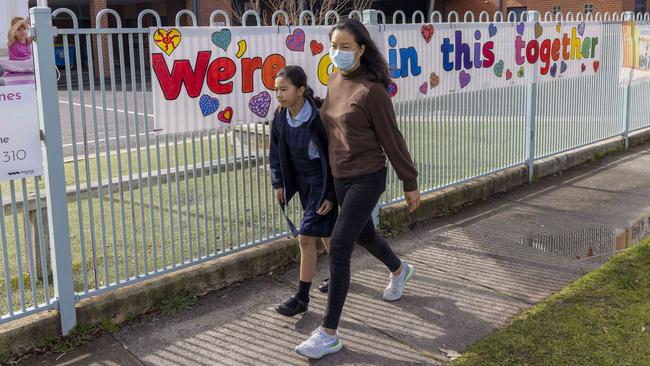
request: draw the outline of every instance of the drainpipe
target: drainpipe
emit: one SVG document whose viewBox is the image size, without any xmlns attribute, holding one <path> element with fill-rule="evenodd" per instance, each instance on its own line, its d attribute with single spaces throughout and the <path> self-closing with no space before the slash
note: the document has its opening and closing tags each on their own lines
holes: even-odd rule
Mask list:
<svg viewBox="0 0 650 366">
<path fill-rule="evenodd" d="M 199 24 L 201 23 L 200 14 L 200 6 L 199 4 L 200 0 L 193 0 L 193 11 L 195 15 L 197 18 L 197 22 L 199 26 L 204 24 Z"/>
<path fill-rule="evenodd" d="M 503 11 L 502 9 L 503 5 L 503 0 L 498 0 L 498 11 L 504 12 Z"/>
</svg>

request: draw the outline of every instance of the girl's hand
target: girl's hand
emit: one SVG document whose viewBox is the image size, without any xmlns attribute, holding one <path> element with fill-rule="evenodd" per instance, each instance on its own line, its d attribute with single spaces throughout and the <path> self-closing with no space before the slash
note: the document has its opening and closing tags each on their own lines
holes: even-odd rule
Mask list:
<svg viewBox="0 0 650 366">
<path fill-rule="evenodd" d="M 409 206 L 409 212 L 414 212 L 420 205 L 420 194 L 419 190 L 413 190 L 415 191 L 405 192 L 405 197 L 406 201 Z"/>
<path fill-rule="evenodd" d="M 284 200 L 284 189 L 282 188 L 279 188 L 275 189 L 276 194 L 276 198 L 279 203 L 281 204 L 285 203 Z"/>
<path fill-rule="evenodd" d="M 323 203 L 317 212 L 319 215 L 323 216 L 328 214 L 334 207 L 334 203 L 330 201 L 326 200 L 324 200 Z"/>
</svg>

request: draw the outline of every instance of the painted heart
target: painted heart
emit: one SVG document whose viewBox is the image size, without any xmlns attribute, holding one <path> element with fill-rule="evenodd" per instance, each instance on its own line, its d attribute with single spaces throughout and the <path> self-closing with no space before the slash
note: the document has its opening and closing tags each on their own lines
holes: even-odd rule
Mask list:
<svg viewBox="0 0 650 366">
<path fill-rule="evenodd" d="M 429 81 L 431 89 L 432 88 L 434 88 L 438 86 L 440 82 L 440 78 L 437 74 L 432 72 L 430 75 Z"/>
<path fill-rule="evenodd" d="M 599 68 L 600 62 L 598 61 L 593 61 L 593 68 L 594 72 L 596 72 L 597 73 Z"/>
<path fill-rule="evenodd" d="M 550 69 L 550 75 L 553 77 L 555 77 L 557 73 L 557 64 L 553 64 Z"/>
<path fill-rule="evenodd" d="M 581 66 L 581 71 L 584 73 L 586 70 L 586 65 L 583 63 Z"/>
<path fill-rule="evenodd" d="M 524 67 L 522 67 L 524 66 L 520 67 L 517 73 L 517 76 L 521 78 L 522 77 L 524 76 Z"/>
<path fill-rule="evenodd" d="M 556 32 L 558 32 L 558 34 L 561 30 L 561 23 L 557 23 L 556 26 Z"/>
<path fill-rule="evenodd" d="M 513 75 L 511 71 L 512 70 L 507 69 L 509 70 L 506 70 L 506 80 L 510 80 L 511 79 Z"/>
<path fill-rule="evenodd" d="M 211 97 L 208 95 L 202 95 L 199 100 L 199 106 L 204 117 L 208 116 L 214 113 L 218 110 L 219 106 L 219 102 L 217 98 Z"/>
<path fill-rule="evenodd" d="M 388 89 L 390 96 L 393 97 L 397 94 L 398 90 L 398 87 L 396 83 L 392 82 L 391 82 Z"/>
<path fill-rule="evenodd" d="M 249 109 L 256 115 L 264 119 L 267 115 L 270 107 L 271 101 L 271 96 L 268 92 L 264 91 L 252 97 L 249 103 Z"/>
<path fill-rule="evenodd" d="M 543 29 L 542 25 L 538 22 L 536 22 L 534 28 L 535 38 L 539 38 L 543 33 Z"/>
<path fill-rule="evenodd" d="M 219 48 L 224 49 L 222 50 L 227 51 L 232 39 L 231 31 L 228 29 L 222 29 L 222 30 L 214 32 L 211 37 L 212 43 Z"/>
<path fill-rule="evenodd" d="M 289 50 L 297 52 L 304 52 L 305 40 L 305 33 L 302 29 L 298 28 L 299 29 L 295 29 L 293 33 L 287 36 L 286 41 L 286 45 Z"/>
<path fill-rule="evenodd" d="M 310 43 L 310 47 L 312 54 L 313 55 L 317 55 L 321 53 L 324 49 L 324 48 L 323 44 L 315 40 L 312 40 Z"/>
<path fill-rule="evenodd" d="M 460 74 L 459 72 L 459 80 L 461 88 L 462 89 L 468 85 L 470 83 L 471 79 L 471 75 L 464 70 L 461 70 Z"/>
<path fill-rule="evenodd" d="M 518 24 L 517 23 L 516 30 L 519 35 L 523 35 L 525 27 L 525 23 L 523 22 L 522 22 Z"/>
<path fill-rule="evenodd" d="M 154 41 L 157 46 L 164 52 L 169 55 L 178 47 L 182 39 L 181 34 L 178 30 L 174 28 L 167 29 L 158 28 L 154 33 Z"/>
<path fill-rule="evenodd" d="M 577 30 L 578 32 L 582 37 L 584 34 L 585 28 L 585 24 L 586 23 L 582 22 L 577 26 Z"/>
<path fill-rule="evenodd" d="M 433 26 L 433 25 L 428 24 L 430 25 L 422 25 L 421 30 L 421 32 L 422 36 L 427 43 L 429 43 L 432 38 L 432 37 L 434 34 L 435 30 Z"/>
<path fill-rule="evenodd" d="M 426 95 L 426 94 L 428 90 L 428 83 L 424 82 L 426 83 L 421 84 L 419 88 L 420 93 Z"/>
<path fill-rule="evenodd" d="M 500 60 L 494 65 L 493 70 L 494 74 L 498 77 L 502 77 L 504 69 L 504 62 L 503 60 Z"/>
<path fill-rule="evenodd" d="M 222 122 L 226 123 L 230 123 L 232 119 L 233 115 L 233 111 L 232 107 L 228 107 L 218 113 L 218 119 Z"/>
<path fill-rule="evenodd" d="M 489 38 L 494 37 L 497 33 L 497 26 L 492 23 L 491 23 L 488 28 Z"/>
<path fill-rule="evenodd" d="M 564 73 L 567 69 L 568 66 L 565 61 L 563 61 L 561 62 L 560 73 Z"/>
</svg>

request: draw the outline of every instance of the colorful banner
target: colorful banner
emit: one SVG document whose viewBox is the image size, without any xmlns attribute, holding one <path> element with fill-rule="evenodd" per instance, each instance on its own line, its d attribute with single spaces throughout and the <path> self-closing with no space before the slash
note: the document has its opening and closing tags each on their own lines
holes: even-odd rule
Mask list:
<svg viewBox="0 0 650 366">
<path fill-rule="evenodd" d="M 308 74 L 310 85 L 320 97 L 325 95 L 328 76 L 332 69 L 328 53 L 330 27 L 291 28 L 283 27 L 192 28 L 151 29 L 150 46 L 152 53 L 152 67 L 155 129 L 164 133 L 194 131 L 231 124 L 269 120 L 278 105 L 274 93 L 274 78 L 278 71 L 286 65 L 301 65 Z"/>
<path fill-rule="evenodd" d="M 150 29 L 150 45 L 152 59 L 155 124 L 156 130 L 165 133 L 194 131 L 231 124 L 269 120 L 278 104 L 273 94 L 275 73 L 285 65 L 296 64 L 304 67 L 315 94 L 324 97 L 329 74 L 334 70 L 328 55 L 330 27 L 285 27 L 187 28 Z M 463 91 L 482 90 L 516 84 L 525 84 L 559 78 L 593 75 L 599 72 L 601 27 L 599 23 L 523 23 L 460 23 L 369 26 L 368 30 L 388 61 L 393 82 L 390 87 L 390 94 L 397 102 Z"/>
<path fill-rule="evenodd" d="M 462 91 L 482 90 L 516 84 L 526 84 L 536 81 L 543 81 L 566 77 L 594 75 L 600 69 L 600 44 L 601 30 L 599 24 L 574 23 L 464 23 L 458 24 L 392 25 L 386 26 L 383 36 L 392 77 L 395 83 L 394 89 L 395 97 L 400 101 L 412 100 L 422 96 L 442 95 Z"/>
<path fill-rule="evenodd" d="M 620 77 L 619 81 L 621 85 L 627 85 L 630 83 L 650 78 L 650 23 L 637 23 L 633 21 L 627 21 L 622 23 L 622 39 L 623 47 Z"/>
</svg>

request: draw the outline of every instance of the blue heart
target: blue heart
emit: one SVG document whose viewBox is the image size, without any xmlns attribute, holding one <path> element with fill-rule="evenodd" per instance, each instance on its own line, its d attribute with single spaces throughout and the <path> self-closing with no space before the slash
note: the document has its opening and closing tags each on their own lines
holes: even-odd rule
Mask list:
<svg viewBox="0 0 650 366">
<path fill-rule="evenodd" d="M 490 38 L 496 35 L 497 33 L 497 28 L 492 22 L 489 26 L 489 36 Z"/>
<path fill-rule="evenodd" d="M 213 33 L 211 38 L 214 45 L 226 51 L 229 46 L 231 42 L 232 37 L 231 32 L 229 29 L 223 29 L 221 30 Z"/>
<path fill-rule="evenodd" d="M 204 117 L 208 116 L 214 113 L 218 110 L 219 106 L 219 102 L 217 98 L 214 98 L 207 95 L 202 95 L 200 98 L 199 102 L 199 106 Z"/>
<path fill-rule="evenodd" d="M 563 73 L 567 70 L 567 65 L 565 61 L 562 61 L 561 63 L 560 72 Z"/>
</svg>

